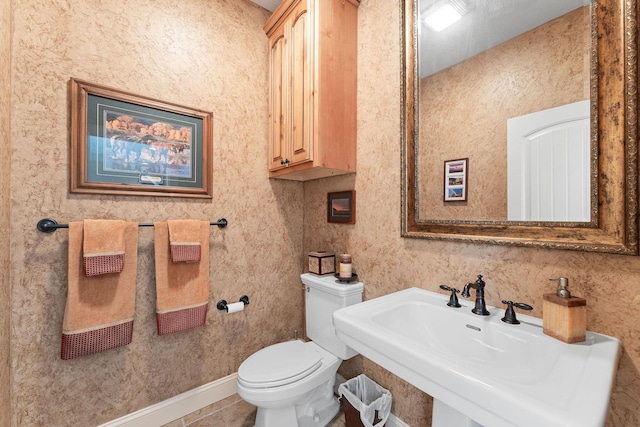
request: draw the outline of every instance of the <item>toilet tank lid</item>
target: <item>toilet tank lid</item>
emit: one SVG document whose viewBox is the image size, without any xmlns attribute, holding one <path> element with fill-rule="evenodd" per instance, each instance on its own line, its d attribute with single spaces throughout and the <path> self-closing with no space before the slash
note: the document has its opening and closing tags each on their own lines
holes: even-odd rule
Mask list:
<svg viewBox="0 0 640 427">
<path fill-rule="evenodd" d="M 301 275 L 302 282 L 307 286 L 340 296 L 346 296 L 363 293 L 364 285 L 362 282 L 357 282 L 343 283 L 338 281 L 333 274 L 325 275 L 316 275 L 312 273 L 305 273 Z"/>
</svg>

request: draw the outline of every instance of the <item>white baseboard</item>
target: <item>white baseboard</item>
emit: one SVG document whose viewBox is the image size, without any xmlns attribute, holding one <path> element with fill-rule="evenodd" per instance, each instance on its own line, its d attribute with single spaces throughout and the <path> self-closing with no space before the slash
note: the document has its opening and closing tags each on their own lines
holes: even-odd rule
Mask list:
<svg viewBox="0 0 640 427">
<path fill-rule="evenodd" d="M 140 427 L 159 426 L 170 422 L 235 394 L 236 388 L 237 374 L 235 373 L 230 375 L 183 393 L 159 403 L 140 410 L 104 424 L 98 427 Z"/>
<path fill-rule="evenodd" d="M 401 420 L 396 417 L 391 413 L 388 418 L 386 424 L 385 422 L 385 427 L 409 427 L 409 425 L 405 423 Z"/>
<path fill-rule="evenodd" d="M 236 393 L 237 372 L 230 375 L 188 391 L 171 398 L 104 424 L 97 427 L 146 427 L 163 425 L 231 396 Z M 409 427 L 408 425 L 390 413 L 385 427 Z M 339 381 L 344 382 L 344 378 L 339 376 Z"/>
</svg>

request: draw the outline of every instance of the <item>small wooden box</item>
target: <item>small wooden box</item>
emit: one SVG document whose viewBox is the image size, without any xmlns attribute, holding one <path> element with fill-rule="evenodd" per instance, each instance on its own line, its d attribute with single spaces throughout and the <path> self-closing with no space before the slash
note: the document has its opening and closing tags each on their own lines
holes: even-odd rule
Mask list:
<svg viewBox="0 0 640 427">
<path fill-rule="evenodd" d="M 553 337 L 566 343 L 573 343 L 585 341 L 586 337 L 586 300 L 581 298 L 575 297 L 563 298 L 551 293 L 543 295 L 543 332 L 548 335 Z"/>
<path fill-rule="evenodd" d="M 310 252 L 308 256 L 309 272 L 320 275 L 335 273 L 335 254 L 323 251 L 317 252 Z"/>
</svg>

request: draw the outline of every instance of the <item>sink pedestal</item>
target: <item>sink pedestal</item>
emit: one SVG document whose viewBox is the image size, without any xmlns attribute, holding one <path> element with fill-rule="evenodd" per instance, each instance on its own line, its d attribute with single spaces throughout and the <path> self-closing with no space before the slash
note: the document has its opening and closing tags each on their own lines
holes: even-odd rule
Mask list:
<svg viewBox="0 0 640 427">
<path fill-rule="evenodd" d="M 482 425 L 476 422 L 437 399 L 433 399 L 433 405 L 432 422 L 431 427 L 483 427 Z"/>
</svg>

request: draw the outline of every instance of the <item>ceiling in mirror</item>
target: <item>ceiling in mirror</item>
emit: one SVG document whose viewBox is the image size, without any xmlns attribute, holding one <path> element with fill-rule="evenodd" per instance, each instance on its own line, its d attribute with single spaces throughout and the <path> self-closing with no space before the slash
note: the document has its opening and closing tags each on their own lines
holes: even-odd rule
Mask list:
<svg viewBox="0 0 640 427">
<path fill-rule="evenodd" d="M 438 2 L 423 0 L 401 0 L 403 27 L 403 75 L 402 236 L 409 237 L 632 254 L 637 254 L 637 68 L 637 0 L 447 0 L 455 6 L 469 10 L 454 24 L 438 33 L 423 29 L 423 12 Z M 583 169 L 582 175 L 563 179 L 571 182 L 584 181 L 587 201 L 577 219 L 512 218 L 508 201 L 508 134 L 540 137 L 539 128 L 511 132 L 512 124 L 533 114 L 554 118 L 565 113 L 564 108 L 578 108 L 578 116 L 588 116 L 579 126 L 586 144 L 578 151 L 565 150 L 564 157 L 584 161 L 580 166 L 565 165 L 565 169 Z M 430 32 L 432 44 L 441 45 L 446 33 L 458 33 L 479 7 L 482 15 L 500 17 L 492 23 L 489 37 L 475 35 L 459 38 L 445 51 L 464 50 L 462 58 L 446 59 L 426 73 L 419 61 L 439 63 L 435 53 L 423 53 L 420 38 Z M 516 17 L 535 18 L 518 31 L 510 27 Z M 516 5 L 517 11 L 499 13 L 494 9 L 498 3 Z M 548 188 L 546 178 L 557 172 L 537 173 Z M 461 160 L 462 171 L 448 169 L 449 165 L 458 166 Z M 552 196 L 557 199 L 570 198 L 566 194 Z M 563 8 L 547 15 L 558 4 Z M 570 195 L 578 190 L 570 186 Z M 537 11 L 528 8 L 536 4 Z"/>
<path fill-rule="evenodd" d="M 419 16 L 419 68 L 420 78 L 430 75 L 496 46 L 580 7 L 589 5 L 592 0 L 418 0 Z M 426 24 L 425 20 L 443 8 L 450 7 L 461 16 L 456 22 L 439 31 Z"/>
</svg>

